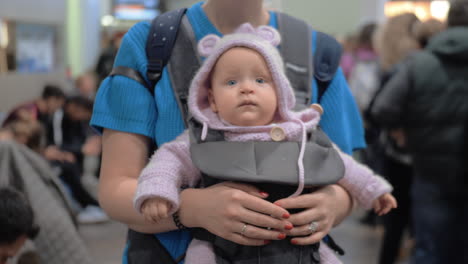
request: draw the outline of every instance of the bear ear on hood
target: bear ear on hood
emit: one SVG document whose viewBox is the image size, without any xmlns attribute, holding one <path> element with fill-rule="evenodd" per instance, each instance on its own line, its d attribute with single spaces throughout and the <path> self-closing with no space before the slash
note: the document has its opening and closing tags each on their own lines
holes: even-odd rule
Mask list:
<svg viewBox="0 0 468 264">
<path fill-rule="evenodd" d="M 200 55 L 204 57 L 208 57 L 214 50 L 214 48 L 219 41 L 220 41 L 220 37 L 216 35 L 212 34 L 210 34 L 201 39 L 198 44 L 198 51 Z"/>
<path fill-rule="evenodd" d="M 278 31 L 269 26 L 261 26 L 256 29 L 256 31 L 258 36 L 270 43 L 270 44 L 274 46 L 278 46 L 280 44 L 281 40 L 281 39 L 280 35 Z"/>
</svg>

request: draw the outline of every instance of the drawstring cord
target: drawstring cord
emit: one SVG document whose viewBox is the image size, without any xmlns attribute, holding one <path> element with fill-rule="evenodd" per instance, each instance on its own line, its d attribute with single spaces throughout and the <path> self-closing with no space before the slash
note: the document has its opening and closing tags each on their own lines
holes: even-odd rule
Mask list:
<svg viewBox="0 0 468 264">
<path fill-rule="evenodd" d="M 304 123 L 300 120 L 294 120 L 296 121 L 301 125 L 302 129 L 302 137 L 300 151 L 298 159 L 299 179 L 299 183 L 296 191 L 291 195 L 288 197 L 294 197 L 298 196 L 303 192 L 304 188 L 304 166 L 303 159 L 305 150 L 306 140 L 306 128 Z"/>
<path fill-rule="evenodd" d="M 203 124 L 201 136 L 201 140 L 204 141 L 206 139 L 207 135 L 207 133 L 208 127 L 206 122 L 203 122 Z"/>
</svg>

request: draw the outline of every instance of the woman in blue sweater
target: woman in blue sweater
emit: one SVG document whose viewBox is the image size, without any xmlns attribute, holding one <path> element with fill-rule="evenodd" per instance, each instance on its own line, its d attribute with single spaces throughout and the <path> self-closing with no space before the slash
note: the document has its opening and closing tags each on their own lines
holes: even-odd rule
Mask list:
<svg viewBox="0 0 468 264">
<path fill-rule="evenodd" d="M 132 200 L 136 189 L 138 176 L 148 161 L 148 152 L 152 140 L 159 145 L 174 139 L 184 130 L 184 125 L 172 87 L 167 69 L 163 69 L 162 77 L 156 86 L 154 98 L 143 86 L 131 79 L 121 76 L 109 77 L 102 83 L 97 96 L 91 125 L 103 131 L 103 151 L 99 199 L 102 207 L 113 218 L 128 225 L 133 230 L 144 233 L 158 233 L 157 237 L 175 259 L 184 253 L 191 238 L 188 231 L 179 230 L 171 217 L 154 224 L 147 221 L 133 209 Z M 274 227 L 284 230 L 290 236 L 303 235 L 313 221 L 318 226 L 307 236 L 297 239 L 299 244 L 307 245 L 320 241 L 329 231 L 331 227 L 341 222 L 349 213 L 352 207 L 352 201 L 344 189 L 336 185 L 330 185 L 314 193 L 282 200 L 281 207 L 264 200 L 265 194 L 251 186 L 231 183 L 218 185 L 204 189 L 186 189 L 181 191 L 181 204 L 178 212 L 179 226 L 204 228 L 214 234 L 239 244 L 248 245 L 262 245 L 268 240 L 278 240 L 277 231 L 268 229 L 257 233 L 243 232 L 243 236 L 235 236 L 241 231 L 234 228 L 244 224 Z M 196 42 L 208 34 L 222 35 L 231 32 L 241 24 L 247 22 L 256 26 L 267 25 L 277 28 L 276 13 L 265 10 L 262 0 L 209 0 L 204 3 L 197 3 L 188 9 L 186 15 L 194 33 Z M 355 149 L 364 147 L 363 131 L 360 117 L 341 70 L 338 70 L 322 98 L 320 103 L 326 111 L 320 124 L 330 138 L 344 151 L 348 153 Z M 145 46 L 150 25 L 146 23 L 139 23 L 132 28 L 124 38 L 114 65 L 131 67 L 145 74 L 147 65 Z M 307 208 L 302 213 L 288 215 L 289 208 Z M 310 86 L 316 87 L 315 80 Z"/>
</svg>

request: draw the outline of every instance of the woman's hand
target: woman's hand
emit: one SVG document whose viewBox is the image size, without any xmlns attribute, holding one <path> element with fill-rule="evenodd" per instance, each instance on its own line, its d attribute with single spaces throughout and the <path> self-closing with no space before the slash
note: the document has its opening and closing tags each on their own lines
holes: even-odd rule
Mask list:
<svg viewBox="0 0 468 264">
<path fill-rule="evenodd" d="M 181 222 L 188 227 L 201 227 L 216 235 L 239 244 L 245 245 L 256 246 L 267 244 L 271 240 L 277 240 L 284 239 L 286 235 L 284 230 L 293 228 L 291 222 L 286 220 L 290 215 L 285 209 L 264 200 L 268 195 L 249 185 L 228 182 L 216 185 L 203 189 L 186 189 L 181 194 L 181 203 L 179 211 Z"/>
<path fill-rule="evenodd" d="M 291 198 L 280 199 L 274 203 L 286 209 L 302 208 L 306 210 L 296 214 L 292 214 L 288 220 L 294 225 L 293 229 L 287 232 L 287 236 L 300 236 L 291 240 L 291 244 L 306 245 L 317 243 L 326 235 L 327 235 L 332 227 L 338 224 L 350 213 L 352 206 L 352 201 L 350 196 L 341 186 L 335 185 L 328 185 L 310 194 L 306 194 Z"/>
</svg>

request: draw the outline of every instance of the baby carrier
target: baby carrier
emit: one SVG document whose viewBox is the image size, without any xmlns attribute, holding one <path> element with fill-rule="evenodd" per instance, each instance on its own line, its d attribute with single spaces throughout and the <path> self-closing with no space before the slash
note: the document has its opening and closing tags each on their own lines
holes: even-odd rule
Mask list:
<svg viewBox="0 0 468 264">
<path fill-rule="evenodd" d="M 286 141 L 278 142 L 273 141 L 263 142 L 254 141 L 242 142 L 227 142 L 222 131 L 208 129 L 206 138 L 201 141 L 202 125 L 192 118 L 189 123 L 190 149 L 192 160 L 196 166 L 202 173 L 202 186 L 207 187 L 224 181 L 247 182 L 270 194 L 267 200 L 271 202 L 290 196 L 296 190 L 299 183 L 297 162 L 299 154 L 300 142 L 290 142 Z M 201 228 L 196 228 L 191 230 L 195 239 L 212 242 L 219 263 L 249 263 L 256 260 L 266 263 L 320 263 L 318 251 L 319 243 L 306 247 L 292 245 L 289 240 L 277 241 L 263 247 L 250 247 L 240 245 L 216 236 Z M 326 135 L 318 126 L 313 132 L 309 133 L 304 155 L 304 171 L 305 193 L 314 191 L 317 187 L 335 183 L 344 176 L 344 165 L 339 155 Z M 294 214 L 300 210 L 289 210 Z M 293 261 L 298 258 L 302 260 Z"/>
<path fill-rule="evenodd" d="M 122 75 L 132 79 L 142 84 L 154 95 L 155 86 L 161 76 L 163 68 L 167 65 L 174 93 L 186 125 L 188 113 L 187 105 L 188 89 L 192 77 L 200 66 L 200 62 L 195 48 L 194 37 L 189 21 L 184 15 L 186 9 L 179 9 L 158 16 L 152 23 L 146 46 L 146 51 L 148 62 L 146 74 L 142 74 L 136 70 L 128 67 L 118 66 L 113 69 L 110 75 Z M 317 96 L 318 102 L 335 75 L 341 55 L 341 47 L 334 39 L 323 33 L 314 31 L 304 22 L 284 14 L 277 12 L 278 27 L 284 41 L 280 48 L 281 53 L 285 60 L 286 73 L 295 91 L 298 109 L 308 106 L 312 100 L 312 96 Z M 184 256 L 174 259 L 154 235 L 146 235 L 129 230 L 129 239 L 128 263 L 178 263 Z M 312 82 L 316 83 L 317 89 L 312 93 L 311 86 Z M 310 47 L 314 46 L 314 57 Z M 184 71 L 180 70 L 180 65 L 184 65 Z M 340 251 L 339 247 L 334 249 Z M 330 238 L 330 243 L 334 244 Z"/>
</svg>

